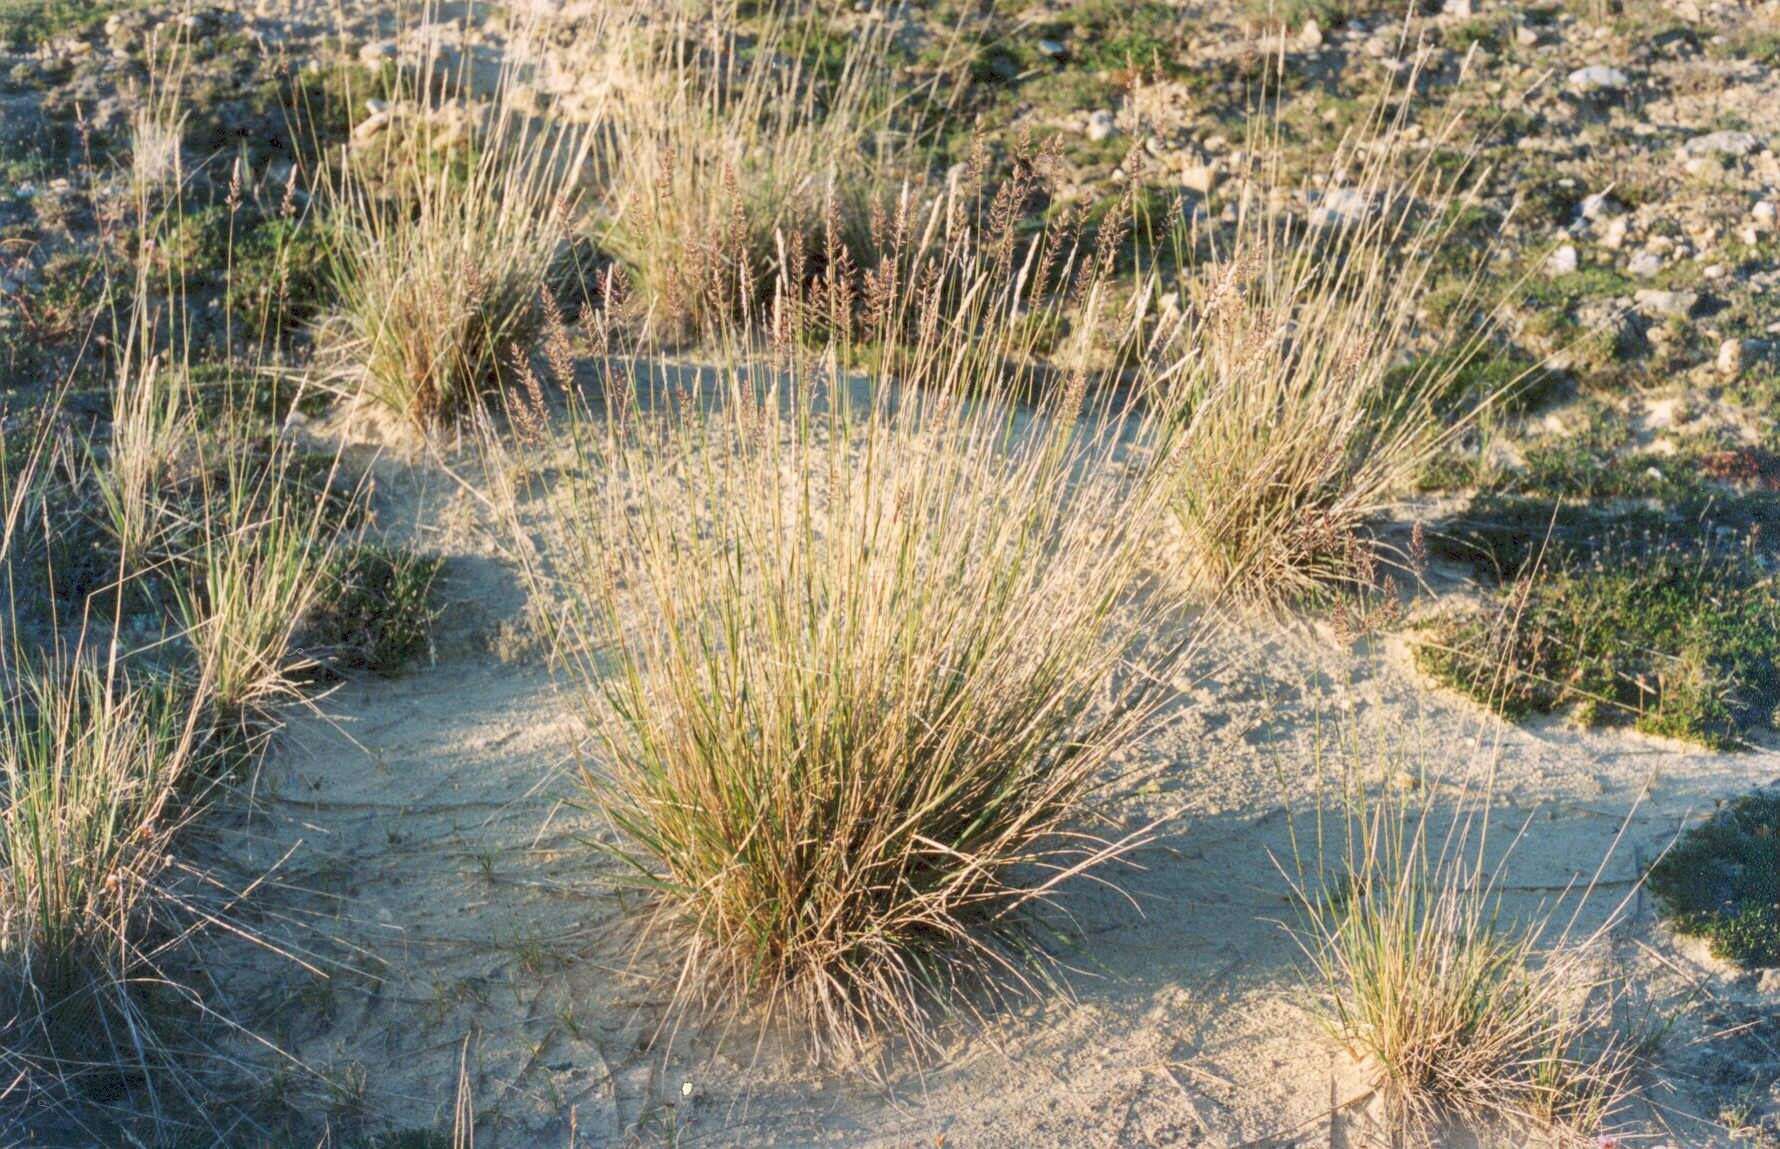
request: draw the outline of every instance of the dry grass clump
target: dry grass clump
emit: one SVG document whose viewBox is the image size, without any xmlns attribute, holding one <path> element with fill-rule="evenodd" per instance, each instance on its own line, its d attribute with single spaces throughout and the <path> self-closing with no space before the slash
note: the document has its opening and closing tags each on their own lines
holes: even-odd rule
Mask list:
<svg viewBox="0 0 1780 1149">
<path fill-rule="evenodd" d="M 45 663 L 25 663 L 12 671 L 0 723 L 0 984 L 5 986 L 4 1030 L 19 1027 L 5 1042 L 12 1071 L 48 1070 L 63 1078 L 100 1057 L 135 1054 L 129 1029 L 140 1009 L 127 990 L 136 957 L 137 933 L 178 820 L 174 794 L 195 758 L 203 693 L 132 682 L 116 660 L 81 653 Z"/>
<path fill-rule="evenodd" d="M 692 380 L 610 362 L 606 417 L 574 420 L 579 478 L 544 523 L 546 564 L 569 603 L 563 653 L 577 670 L 595 747 L 582 775 L 588 794 L 620 833 L 612 848 L 652 894 L 649 933 L 678 947 L 677 1005 L 732 1008 L 745 1001 L 804 1023 L 817 1056 L 851 1060 L 887 1031 L 922 1041 L 930 1035 L 930 1006 L 965 984 L 1029 985 L 1008 913 L 1129 847 L 1143 832 L 1103 839 L 1080 821 L 1107 768 L 1137 740 L 1192 632 L 1171 624 L 1169 592 L 1147 580 L 1140 557 L 1169 487 L 1140 449 L 1145 431 L 1108 401 L 1085 403 L 1082 376 L 1022 409 L 1011 399 L 1033 381 L 1004 367 L 1024 345 L 1015 330 L 1034 277 L 995 277 L 960 245 L 907 252 L 909 295 L 889 302 L 915 322 L 885 327 L 900 374 L 838 375 L 847 349 L 808 350 L 789 319 L 757 357 L 732 344 L 713 373 Z M 813 304 L 781 280 L 776 314 Z"/>
<path fill-rule="evenodd" d="M 180 569 L 174 583 L 182 632 L 193 648 L 199 674 L 210 683 L 218 712 L 228 716 L 247 716 L 295 693 L 289 656 L 296 633 L 328 588 L 336 541 L 326 496 L 305 490 L 294 472 L 294 456 L 287 448 L 275 447 L 269 455 L 231 452 L 225 465 L 220 489 L 205 499 L 207 512 L 182 550 Z"/>
<path fill-rule="evenodd" d="M 698 27 L 679 15 L 657 25 L 640 9 L 612 8 L 608 70 L 615 75 L 597 157 L 603 183 L 603 246 L 633 271 L 658 333 L 676 339 L 708 331 L 749 304 L 760 307 L 793 250 L 810 252 L 809 275 L 823 272 L 822 254 L 838 246 L 857 258 L 870 249 L 870 213 L 893 198 L 899 180 L 912 175 L 909 125 L 897 123 L 897 114 L 919 106 L 893 92 L 890 57 L 895 26 L 890 12 L 874 7 L 839 30 L 788 5 L 770 5 L 758 30 L 743 30 L 734 5 L 721 5 Z"/>
<path fill-rule="evenodd" d="M 1429 330 L 1419 316 L 1465 196 L 1434 168 L 1434 156 L 1460 149 L 1451 123 L 1419 157 L 1405 152 L 1402 111 L 1341 145 L 1308 217 L 1292 213 L 1282 171 L 1286 151 L 1280 140 L 1257 137 L 1250 151 L 1258 156 L 1237 201 L 1238 218 L 1228 231 L 1183 228 L 1178 236 L 1185 265 L 1179 319 L 1166 326 L 1159 342 L 1173 353 L 1183 478 L 1173 513 L 1180 528 L 1188 579 L 1203 591 L 1276 606 L 1302 599 L 1331 584 L 1369 582 L 1383 554 L 1365 526 L 1387 509 L 1455 429 L 1436 407 L 1479 348 L 1479 333 Z"/>
<path fill-rule="evenodd" d="M 1609 1129 L 1615 1111 L 1631 1090 L 1631 1050 L 1615 1035 L 1613 1008 L 1618 996 L 1598 960 L 1610 920 L 1585 938 L 1573 935 L 1577 912 L 1560 921 L 1556 904 L 1543 906 L 1518 923 L 1505 915 L 1506 867 L 1514 842 L 1491 856 L 1485 799 L 1467 790 L 1449 811 L 1439 807 L 1440 788 L 1424 777 L 1384 796 L 1369 795 L 1357 784 L 1346 796 L 1345 824 L 1326 842 L 1320 814 L 1315 864 L 1301 859 L 1294 881 L 1305 915 L 1295 935 L 1308 958 L 1335 1034 L 1368 1064 L 1395 1120 L 1413 1134 L 1437 1140 L 1444 1123 L 1457 1120 L 1478 1128 L 1508 1125 L 1588 1144 Z M 1573 895 L 1586 900 L 1593 881 Z"/>
<path fill-rule="evenodd" d="M 334 235 L 331 244 L 343 306 L 336 328 L 360 390 L 421 428 L 452 418 L 504 381 L 512 346 L 529 346 L 538 331 L 540 295 L 572 244 L 588 146 L 587 133 L 541 125 L 526 113 L 513 70 L 506 66 L 487 104 L 453 105 L 439 94 L 469 89 L 469 53 L 453 69 L 444 51 L 424 51 L 399 79 L 401 126 L 386 129 L 387 144 L 348 152 L 329 189 Z"/>
</svg>

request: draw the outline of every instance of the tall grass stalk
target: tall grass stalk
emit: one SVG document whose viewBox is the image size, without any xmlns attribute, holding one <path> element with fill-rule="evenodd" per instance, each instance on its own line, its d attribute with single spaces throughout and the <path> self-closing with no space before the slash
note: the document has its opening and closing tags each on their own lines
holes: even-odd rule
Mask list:
<svg viewBox="0 0 1780 1149">
<path fill-rule="evenodd" d="M 1196 631 L 1175 625 L 1173 596 L 1143 573 L 1148 526 L 1167 504 L 1169 478 L 1145 451 L 1151 428 L 1110 396 L 1088 400 L 1084 374 L 1044 391 L 1023 368 L 1025 316 L 1049 242 L 1035 243 L 1024 277 L 943 238 L 943 203 L 896 258 L 909 286 L 878 301 L 909 322 L 884 324 L 883 368 L 854 376 L 838 370 L 854 350 L 799 339 L 796 316 L 820 303 L 781 278 L 772 333 L 735 332 L 710 373 L 673 375 L 640 360 L 605 355 L 604 409 L 575 408 L 569 427 L 577 473 L 543 520 L 533 573 L 566 603 L 562 651 L 579 684 L 592 744 L 582 775 L 587 795 L 619 832 L 613 851 L 650 894 L 647 935 L 675 946 L 676 1006 L 695 1011 L 752 1003 L 800 1023 L 816 1056 L 851 1062 L 887 1033 L 929 1041 L 936 1003 L 960 1004 L 959 984 L 1032 985 L 1010 912 L 1144 840 L 1144 827 L 1099 834 L 1085 817 L 1110 768 L 1143 734 L 1171 669 L 1190 651 Z M 1084 311 L 1098 314 L 1099 287 L 1083 287 Z"/>
</svg>

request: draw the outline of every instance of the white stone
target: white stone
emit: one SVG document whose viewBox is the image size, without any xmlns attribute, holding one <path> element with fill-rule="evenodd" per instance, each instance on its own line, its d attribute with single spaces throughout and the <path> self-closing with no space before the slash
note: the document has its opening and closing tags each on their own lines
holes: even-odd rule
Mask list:
<svg viewBox="0 0 1780 1149">
<path fill-rule="evenodd" d="M 1525 24 L 1521 24 L 1516 27 L 1515 36 L 1516 43 L 1523 47 L 1532 47 L 1537 45 L 1540 39 L 1539 34 L 1534 28 Z"/>
<path fill-rule="evenodd" d="M 1065 46 L 1060 42 L 1048 39 L 1040 39 L 1037 43 L 1037 49 L 1041 55 L 1054 59 L 1063 57 L 1066 52 Z"/>
<path fill-rule="evenodd" d="M 1604 65 L 1592 65 L 1572 71 L 1567 78 L 1569 86 L 1578 91 L 1588 93 L 1620 93 L 1630 87 L 1630 78 L 1620 69 Z"/>
<path fill-rule="evenodd" d="M 1743 370 L 1745 354 L 1743 342 L 1739 339 L 1731 338 L 1723 341 L 1718 350 L 1716 364 L 1719 373 L 1728 378 L 1736 378 Z"/>
<path fill-rule="evenodd" d="M 1574 273 L 1579 268 L 1579 253 L 1573 245 L 1564 244 L 1552 251 L 1546 260 L 1546 269 L 1549 275 L 1558 276 Z"/>
<path fill-rule="evenodd" d="M 1091 113 L 1087 122 L 1086 133 L 1089 139 L 1096 142 L 1107 140 L 1117 133 L 1116 119 L 1112 110 L 1100 109 Z"/>
<path fill-rule="evenodd" d="M 1711 133 L 1691 139 L 1682 148 L 1690 156 L 1722 155 L 1733 157 L 1743 157 L 1757 150 L 1761 142 L 1751 133 L 1746 131 L 1726 130 Z"/>
<path fill-rule="evenodd" d="M 1692 292 L 1641 289 L 1634 294 L 1634 301 L 1639 308 L 1650 314 L 1670 318 L 1684 318 L 1691 314 L 1698 300 L 1697 294 Z"/>
<path fill-rule="evenodd" d="M 1310 215 L 1311 227 L 1321 228 L 1339 224 L 1347 224 L 1359 221 L 1371 210 L 1371 198 L 1363 191 L 1355 188 L 1337 187 L 1323 193 Z"/>
<path fill-rule="evenodd" d="M 1320 47 L 1324 41 L 1324 36 L 1319 24 L 1315 19 L 1307 19 L 1298 34 L 1297 43 L 1301 49 L 1312 49 Z"/>
<path fill-rule="evenodd" d="M 1633 254 L 1627 265 L 1627 273 L 1638 278 L 1649 278 L 1659 273 L 1664 265 L 1661 256 L 1651 250 L 1642 250 Z"/>
<path fill-rule="evenodd" d="M 358 56 L 361 63 L 367 66 L 374 67 L 386 60 L 396 58 L 398 46 L 395 40 L 384 40 L 367 43 L 359 49 Z"/>
</svg>

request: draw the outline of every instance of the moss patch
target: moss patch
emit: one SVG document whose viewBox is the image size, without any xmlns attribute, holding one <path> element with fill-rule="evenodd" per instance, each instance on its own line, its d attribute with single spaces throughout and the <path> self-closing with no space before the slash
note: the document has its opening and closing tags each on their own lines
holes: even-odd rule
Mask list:
<svg viewBox="0 0 1780 1149">
<path fill-rule="evenodd" d="M 1633 722 L 1639 730 L 1727 749 L 1741 744 L 1746 730 L 1772 723 L 1780 695 L 1780 587 L 1747 555 L 1669 541 L 1660 545 L 1606 545 L 1585 561 L 1519 574 L 1508 585 L 1500 611 L 1443 619 L 1417 648 L 1417 663 L 1426 673 L 1511 716 L 1567 709 L 1587 725 Z"/>
<path fill-rule="evenodd" d="M 1680 933 L 1705 939 L 1713 955 L 1746 967 L 1780 967 L 1780 791 L 1757 791 L 1726 804 L 1709 820 L 1687 831 L 1649 872 L 1648 883 L 1669 923 Z"/>
</svg>

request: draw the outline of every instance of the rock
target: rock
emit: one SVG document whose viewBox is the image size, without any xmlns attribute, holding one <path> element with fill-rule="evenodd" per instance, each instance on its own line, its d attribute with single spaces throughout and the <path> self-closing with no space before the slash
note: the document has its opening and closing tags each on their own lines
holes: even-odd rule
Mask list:
<svg viewBox="0 0 1780 1149">
<path fill-rule="evenodd" d="M 1568 75 L 1567 82 L 1572 89 L 1585 94 L 1604 95 L 1620 94 L 1630 88 L 1631 81 L 1627 74 L 1616 68 L 1604 65 L 1592 65 L 1575 70 Z"/>
<path fill-rule="evenodd" d="M 1049 39 L 1040 39 L 1037 43 L 1037 49 L 1040 54 L 1050 59 L 1061 59 L 1067 54 L 1066 46 L 1060 42 Z"/>
<path fill-rule="evenodd" d="M 1745 359 L 1745 348 L 1742 339 L 1730 338 L 1721 342 L 1718 350 L 1716 364 L 1718 372 L 1728 379 L 1735 379 L 1743 370 Z M 1771 969 L 1768 973 L 1780 973 Z M 1773 988 L 1780 989 L 1780 983 Z"/>
<path fill-rule="evenodd" d="M 1579 209 L 1582 218 L 1591 221 L 1605 219 L 1624 214 L 1625 206 L 1607 191 L 1586 196 L 1581 202 Z"/>
<path fill-rule="evenodd" d="M 1683 145 L 1683 151 L 1687 156 L 1698 157 L 1715 155 L 1740 158 L 1757 151 L 1761 143 L 1751 132 L 1736 130 L 1724 130 L 1691 139 Z"/>
<path fill-rule="evenodd" d="M 1662 257 L 1653 251 L 1646 249 L 1635 253 L 1627 263 L 1627 273 L 1638 278 L 1650 278 L 1661 271 L 1663 264 Z"/>
<path fill-rule="evenodd" d="M 1540 41 L 1540 36 L 1536 29 L 1526 24 L 1518 24 L 1515 31 L 1515 40 L 1518 45 L 1524 47 L 1535 47 Z"/>
<path fill-rule="evenodd" d="M 1218 170 L 1210 165 L 1201 163 L 1189 163 L 1182 167 L 1180 177 L 1181 186 L 1185 189 L 1206 197 L 1215 190 L 1220 178 Z"/>
<path fill-rule="evenodd" d="M 1700 299 L 1696 292 L 1641 289 L 1634 294 L 1634 301 L 1640 310 L 1652 315 L 1667 318 L 1687 318 L 1692 312 Z"/>
<path fill-rule="evenodd" d="M 1758 228 L 1766 229 L 1774 226 L 1776 221 L 1777 209 L 1774 202 L 1765 200 L 1755 203 L 1750 212 L 1750 216 Z"/>
<path fill-rule="evenodd" d="M 359 62 L 368 67 L 375 67 L 387 60 L 395 59 L 398 52 L 398 43 L 392 39 L 366 43 L 358 51 Z"/>
<path fill-rule="evenodd" d="M 1475 15 L 1475 6 L 1472 0 L 1444 0 L 1441 11 L 1445 16 L 1468 19 Z"/>
<path fill-rule="evenodd" d="M 1364 191 L 1353 188 L 1337 187 L 1324 192 L 1310 214 L 1309 221 L 1313 229 L 1354 223 L 1364 218 L 1371 209 L 1371 199 Z"/>
<path fill-rule="evenodd" d="M 1780 968 L 1769 968 L 1762 971 L 1757 982 L 1758 991 L 1767 995 L 1780 995 Z"/>
<path fill-rule="evenodd" d="M 1111 110 L 1101 109 L 1091 113 L 1087 121 L 1086 134 L 1091 141 L 1100 142 L 1108 139 L 1115 135 L 1118 130 L 1114 114 Z"/>
<path fill-rule="evenodd" d="M 1297 47 L 1305 50 L 1320 48 L 1324 42 L 1324 33 L 1315 19 L 1307 19 L 1301 29 L 1297 37 Z"/>
<path fill-rule="evenodd" d="M 391 114 L 387 111 L 370 115 L 355 126 L 352 132 L 352 140 L 355 145 L 362 145 L 375 138 L 386 130 L 391 122 Z"/>
<path fill-rule="evenodd" d="M 1549 275 L 1556 276 L 1566 275 L 1575 272 L 1579 266 L 1579 253 L 1573 245 L 1564 244 L 1552 251 L 1546 261 L 1546 270 Z"/>
<path fill-rule="evenodd" d="M 1623 216 L 1617 216 L 1607 221 L 1601 231 L 1600 240 L 1602 245 L 1612 250 L 1618 250 L 1624 245 L 1629 229 L 1628 220 Z"/>
</svg>

